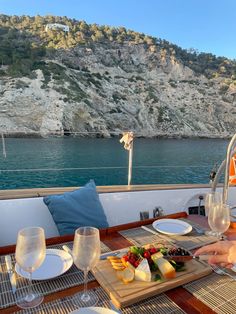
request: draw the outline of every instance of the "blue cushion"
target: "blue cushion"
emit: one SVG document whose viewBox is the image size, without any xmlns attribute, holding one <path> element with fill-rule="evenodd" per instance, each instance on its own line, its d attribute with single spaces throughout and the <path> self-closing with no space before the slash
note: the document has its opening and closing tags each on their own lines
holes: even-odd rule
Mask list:
<svg viewBox="0 0 236 314">
<path fill-rule="evenodd" d="M 76 229 L 81 226 L 91 226 L 99 228 L 104 228 L 108 227 L 108 223 L 103 208 L 96 190 L 96 186 L 93 180 L 90 180 L 85 186 L 77 190 L 71 192 L 67 192 L 61 195 L 51 195 L 44 197 L 43 201 L 47 205 L 50 212 L 58 228 L 60 235 L 73 234 Z"/>
</svg>

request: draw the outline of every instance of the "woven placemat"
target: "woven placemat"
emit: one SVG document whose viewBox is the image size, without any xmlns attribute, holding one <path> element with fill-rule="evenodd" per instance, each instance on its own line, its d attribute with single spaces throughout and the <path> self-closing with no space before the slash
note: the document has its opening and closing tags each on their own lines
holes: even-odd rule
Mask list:
<svg viewBox="0 0 236 314">
<path fill-rule="evenodd" d="M 236 312 L 235 303 L 236 305 L 236 281 L 227 276 L 223 276 L 213 273 L 213 274 L 190 283 L 184 285 L 184 288 L 209 307 L 217 313 L 222 314 L 235 314 Z"/>
<path fill-rule="evenodd" d="M 189 223 L 194 227 L 202 228 L 203 234 L 199 234 L 194 228 L 189 234 L 182 236 L 168 236 L 159 233 L 150 225 L 145 226 L 157 234 L 153 234 L 150 232 L 145 230 L 140 227 L 121 231 L 119 233 L 128 240 L 135 245 L 140 246 L 150 243 L 174 244 L 178 246 L 182 247 L 188 250 L 196 249 L 207 244 L 213 243 L 217 241 L 217 238 L 212 236 L 208 236 L 204 234 L 205 228 L 200 227 L 198 224 L 194 223 L 191 220 L 181 219 Z"/>
<path fill-rule="evenodd" d="M 164 294 L 160 294 L 160 295 L 153 297 L 141 302 L 139 302 L 133 305 L 120 310 L 121 313 L 126 314 L 140 314 L 144 313 L 155 314 L 182 314 L 186 313 Z M 60 299 L 53 302 L 43 304 L 34 309 L 28 310 L 23 310 L 17 313 L 20 314 L 31 314 L 35 313 L 40 314 L 50 314 L 54 313 L 61 314 L 65 314 L 69 313 L 79 307 L 74 305 L 72 299 L 74 297 L 65 297 L 67 298 Z M 110 308 L 110 304 L 109 299 L 107 295 L 103 289 L 100 287 L 93 290 L 97 295 L 99 299 L 99 303 L 95 306 Z"/>
<path fill-rule="evenodd" d="M 41 281 L 33 281 L 33 290 L 45 295 L 62 290 L 66 289 L 66 288 L 75 286 L 83 283 L 84 277 L 83 272 L 81 271 L 73 264 L 71 268 L 67 272 L 60 276 L 49 280 Z M 2 272 L 0 272 L 0 308 L 5 308 L 15 304 L 16 296 L 23 293 L 27 292 L 29 282 L 26 278 L 21 277 L 16 274 L 17 280 L 17 292 L 15 296 L 12 291 L 8 273 L 6 271 L 6 266 L 4 256 L 0 256 L 0 263 Z M 69 242 L 61 244 L 50 246 L 52 248 L 61 249 L 63 244 L 65 244 L 71 248 L 72 248 L 73 242 Z M 105 244 L 101 242 L 101 253 L 109 252 L 110 250 Z M 95 280 L 94 276 L 90 272 L 88 276 L 88 281 Z M 15 263 L 14 254 L 12 254 L 12 261 L 14 265 Z"/>
</svg>

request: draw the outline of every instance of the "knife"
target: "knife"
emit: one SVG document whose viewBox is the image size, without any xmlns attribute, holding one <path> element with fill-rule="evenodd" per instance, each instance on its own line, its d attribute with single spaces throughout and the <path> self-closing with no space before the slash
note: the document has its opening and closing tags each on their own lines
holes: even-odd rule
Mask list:
<svg viewBox="0 0 236 314">
<path fill-rule="evenodd" d="M 197 256 L 191 255 L 177 255 L 173 256 L 167 255 L 163 255 L 163 258 L 168 260 L 172 260 L 176 262 L 184 262 L 189 261 L 193 259 L 201 261 L 206 261 L 212 256 L 210 255 L 201 255 Z"/>
<path fill-rule="evenodd" d="M 141 228 L 155 235 L 159 235 L 159 233 L 145 226 L 141 226 Z"/>
<path fill-rule="evenodd" d="M 147 231 L 155 235 L 157 235 L 161 238 L 167 239 L 166 238 L 166 236 L 162 235 L 159 233 L 147 227 L 142 225 L 141 227 L 142 229 Z M 177 242 L 173 239 L 170 239 L 169 237 L 168 242 L 175 244 Z"/>
<path fill-rule="evenodd" d="M 125 250 L 124 252 L 119 251 L 115 251 L 117 252 L 111 252 L 103 254 L 100 256 L 100 260 L 105 260 L 108 258 L 106 257 L 112 256 L 116 256 L 120 254 L 121 253 L 125 254 Z"/>
<path fill-rule="evenodd" d="M 13 294 L 17 293 L 16 292 L 16 275 L 13 269 L 13 267 L 11 257 L 10 255 L 6 255 L 5 258 L 5 260 L 7 271 L 8 272 L 11 285 Z"/>
</svg>

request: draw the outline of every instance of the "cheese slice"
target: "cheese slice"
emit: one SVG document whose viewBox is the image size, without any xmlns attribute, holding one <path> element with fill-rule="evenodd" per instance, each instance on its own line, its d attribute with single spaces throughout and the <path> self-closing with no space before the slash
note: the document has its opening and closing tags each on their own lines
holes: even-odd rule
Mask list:
<svg viewBox="0 0 236 314">
<path fill-rule="evenodd" d="M 151 255 L 151 257 L 154 262 L 160 258 L 164 257 L 162 256 L 164 255 L 160 252 L 158 252 L 156 253 Z"/>
<path fill-rule="evenodd" d="M 135 270 L 135 280 L 150 282 L 151 280 L 151 273 L 149 265 L 147 259 L 143 259 L 136 269 Z"/>
<path fill-rule="evenodd" d="M 164 278 L 168 279 L 175 278 L 176 274 L 176 272 L 173 266 L 166 260 L 162 257 L 164 255 L 160 252 L 157 253 L 152 255 L 151 257 L 154 262 L 158 267 L 160 271 Z"/>
<path fill-rule="evenodd" d="M 155 262 L 164 278 L 169 279 L 175 278 L 176 274 L 176 272 L 174 268 L 168 261 L 163 258 L 160 258 L 155 261 L 157 262 Z"/>
</svg>

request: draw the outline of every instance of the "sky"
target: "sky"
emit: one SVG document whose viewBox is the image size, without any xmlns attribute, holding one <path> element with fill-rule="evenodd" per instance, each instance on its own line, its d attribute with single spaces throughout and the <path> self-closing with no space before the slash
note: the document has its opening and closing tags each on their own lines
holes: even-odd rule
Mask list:
<svg viewBox="0 0 236 314">
<path fill-rule="evenodd" d="M 236 0 L 63 0 L 0 0 L 0 13 L 10 15 L 52 15 L 65 16 L 79 20 L 83 20 L 89 23 L 95 23 L 101 25 L 107 25 L 116 27 L 123 26 L 129 29 L 159 38 L 164 39 L 185 49 L 194 48 L 201 52 L 208 52 L 218 56 L 224 56 L 232 59 L 236 59 Z"/>
</svg>

